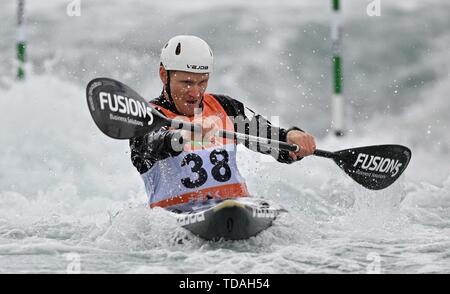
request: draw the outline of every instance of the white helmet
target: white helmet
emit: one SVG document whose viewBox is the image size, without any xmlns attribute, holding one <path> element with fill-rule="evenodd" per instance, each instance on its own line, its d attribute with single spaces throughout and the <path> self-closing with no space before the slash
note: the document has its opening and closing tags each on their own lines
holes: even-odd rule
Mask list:
<svg viewBox="0 0 450 294">
<path fill-rule="evenodd" d="M 195 36 L 185 35 L 179 35 L 170 39 L 162 49 L 160 61 L 166 70 L 172 70 L 199 73 L 211 73 L 213 70 L 213 54 L 208 44 L 203 40 Z"/>
</svg>

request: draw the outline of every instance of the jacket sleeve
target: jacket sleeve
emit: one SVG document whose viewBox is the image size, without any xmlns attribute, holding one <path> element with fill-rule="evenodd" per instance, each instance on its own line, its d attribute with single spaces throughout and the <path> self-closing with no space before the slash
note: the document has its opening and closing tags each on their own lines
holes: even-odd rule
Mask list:
<svg viewBox="0 0 450 294">
<path fill-rule="evenodd" d="M 230 117 L 234 118 L 234 126 L 235 132 L 244 133 L 250 135 L 264 137 L 270 139 L 278 140 L 283 142 L 287 142 L 287 133 L 292 130 L 304 131 L 297 127 L 292 127 L 288 129 L 273 126 L 270 121 L 246 107 L 241 102 L 224 95 L 215 95 L 215 96 Z M 247 140 L 243 143 L 248 149 L 264 154 L 272 155 L 278 162 L 290 164 L 295 161 L 289 156 L 289 152 L 272 148 L 272 149 L 252 143 Z M 299 158 L 297 161 L 301 160 L 303 158 Z"/>
<path fill-rule="evenodd" d="M 176 156 L 180 154 L 181 150 L 177 151 L 173 149 L 172 139 L 181 143 L 181 137 L 179 133 L 171 131 L 164 127 L 159 130 L 145 135 L 141 137 L 130 139 L 131 159 L 132 162 L 140 174 L 147 172 L 157 161 Z"/>
</svg>

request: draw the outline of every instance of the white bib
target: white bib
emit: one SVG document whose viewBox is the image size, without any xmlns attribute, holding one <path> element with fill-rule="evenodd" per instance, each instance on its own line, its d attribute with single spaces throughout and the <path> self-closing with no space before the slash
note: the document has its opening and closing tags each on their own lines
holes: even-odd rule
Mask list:
<svg viewBox="0 0 450 294">
<path fill-rule="evenodd" d="M 181 204 L 189 204 L 194 203 L 208 199 L 219 199 L 241 197 L 248 196 L 248 192 L 243 178 L 238 171 L 236 160 L 236 146 L 233 144 L 229 144 L 218 147 L 187 151 L 183 151 L 180 155 L 159 161 L 148 171 L 142 175 L 149 198 L 149 203 L 150 207 L 158 206 L 165 207 Z"/>
</svg>

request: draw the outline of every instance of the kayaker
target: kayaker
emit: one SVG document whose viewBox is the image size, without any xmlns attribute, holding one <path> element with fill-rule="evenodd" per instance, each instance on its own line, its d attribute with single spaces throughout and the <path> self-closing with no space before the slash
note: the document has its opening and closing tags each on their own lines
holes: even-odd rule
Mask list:
<svg viewBox="0 0 450 294">
<path fill-rule="evenodd" d="M 263 136 L 300 146 L 300 151 L 296 152 L 278 151 L 274 148 L 268 149 L 246 142 L 245 146 L 255 151 L 272 156 L 281 163 L 290 164 L 314 153 L 316 146 L 314 137 L 296 126 L 286 129 L 273 126 L 270 122 L 247 107 L 241 102 L 225 95 L 207 93 L 206 90 L 210 76 L 213 70 L 213 54 L 209 45 L 203 40 L 195 36 L 180 35 L 170 39 L 161 50 L 159 74 L 163 85 L 162 94 L 149 102 L 167 117 L 189 120 L 202 126 L 202 133 L 191 133 L 165 127 L 141 137 L 130 139 L 131 160 L 144 181 L 150 207 L 161 207 L 171 210 L 184 211 L 193 205 L 207 201 L 250 196 L 245 181 L 239 172 L 236 162 L 236 141 L 215 136 L 217 130 L 222 129 L 259 136 Z"/>
</svg>

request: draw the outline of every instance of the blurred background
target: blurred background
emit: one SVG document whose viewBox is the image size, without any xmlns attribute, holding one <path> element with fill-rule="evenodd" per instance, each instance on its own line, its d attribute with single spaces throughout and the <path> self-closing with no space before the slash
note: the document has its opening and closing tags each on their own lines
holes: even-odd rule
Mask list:
<svg viewBox="0 0 450 294">
<path fill-rule="evenodd" d="M 256 1 L 174 0 L 162 1 L 60 0 L 24 1 L 26 53 L 25 80 L 17 81 L 18 60 L 16 56 L 18 0 L 3 0 L 0 6 L 0 271 L 65 271 L 66 260 L 62 256 L 68 252 L 83 252 L 89 256 L 83 266 L 90 271 L 175 272 L 365 272 L 367 264 L 365 244 L 385 256 L 385 271 L 440 272 L 449 270 L 450 220 L 450 75 L 450 2 L 443 0 L 380 0 L 380 16 L 368 16 L 367 6 L 374 1 L 342 0 L 340 16 L 342 28 L 341 50 L 345 115 L 345 137 L 335 138 L 331 126 L 331 101 L 333 86 L 331 25 L 333 17 L 331 1 L 280 0 Z M 97 130 L 86 108 L 85 86 L 91 79 L 102 76 L 120 80 L 150 99 L 161 94 L 161 84 L 158 75 L 160 49 L 173 35 L 195 34 L 210 43 L 215 56 L 215 71 L 211 76 L 208 91 L 232 96 L 265 116 L 280 116 L 279 124 L 284 127 L 296 125 L 316 136 L 318 148 L 335 150 L 370 144 L 402 144 L 411 148 L 413 156 L 409 167 L 398 183 L 382 192 L 365 191 L 350 180 L 330 161 L 310 157 L 295 165 L 281 165 L 242 148 L 239 159 L 241 170 L 255 196 L 273 200 L 300 215 L 300 219 L 281 220 L 283 225 L 249 243 L 225 245 L 226 253 L 203 258 L 204 249 L 217 249 L 216 245 L 192 242 L 187 253 L 167 239 L 165 232 L 182 233 L 173 222 L 160 223 L 161 213 L 137 209 L 146 201 L 143 183 L 131 163 L 128 142 L 111 140 Z M 120 225 L 111 223 L 110 216 L 118 207 L 139 210 L 125 213 Z M 245 248 L 257 246 L 263 254 L 252 256 Z M 313 250 L 314 239 L 333 237 Z M 188 253 L 196 257 L 201 267 L 190 266 Z M 142 257 L 130 256 L 130 251 L 139 251 Z M 381 241 L 390 238 L 394 241 L 387 245 Z M 294 252 L 292 260 L 285 252 Z M 341 252 L 343 245 L 352 249 Z"/>
</svg>

